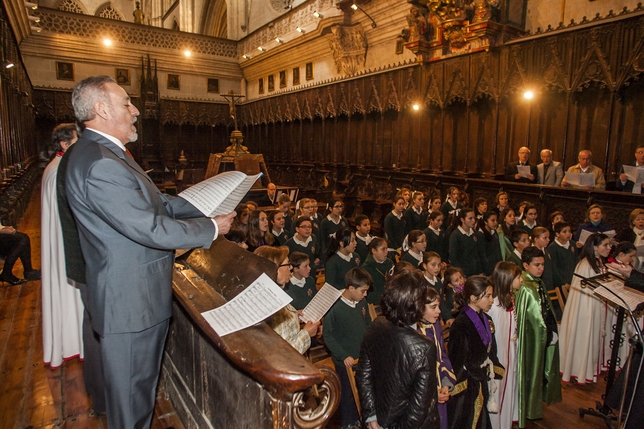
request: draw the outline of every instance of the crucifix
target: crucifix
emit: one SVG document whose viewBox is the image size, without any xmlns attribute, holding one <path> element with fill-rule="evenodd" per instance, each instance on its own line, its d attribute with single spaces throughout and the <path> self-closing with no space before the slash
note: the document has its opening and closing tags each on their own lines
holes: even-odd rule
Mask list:
<svg viewBox="0 0 644 429">
<path fill-rule="evenodd" d="M 234 93 L 234 90 L 230 90 L 227 94 L 221 94 L 229 103 L 230 113 L 230 117 L 234 122 L 234 129 L 237 130 L 238 128 L 237 124 L 236 109 L 236 101 L 240 99 L 246 97 L 243 95 Z"/>
</svg>

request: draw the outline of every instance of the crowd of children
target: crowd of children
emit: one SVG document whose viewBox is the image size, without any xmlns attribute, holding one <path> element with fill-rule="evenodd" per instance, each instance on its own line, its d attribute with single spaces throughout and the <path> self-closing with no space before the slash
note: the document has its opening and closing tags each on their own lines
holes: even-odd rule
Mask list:
<svg viewBox="0 0 644 429">
<path fill-rule="evenodd" d="M 266 246 L 285 246 L 289 251 L 291 274 L 284 290 L 293 298 L 292 307 L 301 311 L 317 293 L 316 274 L 323 269 L 326 282 L 344 292 L 325 318 L 323 341 L 329 351 L 342 383 L 342 400 L 339 413 L 342 427 L 361 427 L 347 376 L 347 368 L 353 367 L 360 351 L 360 344 L 371 323 L 369 306 L 380 306 L 389 278 L 407 270 L 418 271 L 428 286 L 423 317 L 416 321 L 415 329 L 435 345 L 438 418 L 442 429 L 468 427 L 510 429 L 515 421 L 524 428 L 527 420 L 542 418 L 542 405 L 561 401 L 561 381 L 593 382 L 608 365 L 611 330 L 617 316 L 616 309 L 581 286 L 579 276 L 590 277 L 605 272 L 607 261 L 640 269 L 644 258 L 637 256 L 636 246 L 644 245 L 644 209 L 633 210 L 629 218 L 630 228 L 617 234 L 605 221 L 603 209 L 596 204 L 589 207 L 586 220 L 574 231 L 560 210 L 549 215 L 547 225 L 538 224 L 538 209 L 526 200 L 515 209 L 510 206 L 507 192 L 499 192 L 493 203 L 479 197 L 469 209 L 466 195 L 456 188 L 448 188 L 446 199 L 404 189 L 394 197 L 392 211 L 383 218 L 383 237 L 371 236 L 371 221 L 365 214 L 354 217 L 352 224 L 343 216 L 344 204 L 337 198 L 328 203 L 328 216 L 318 216 L 318 201 L 302 198 L 292 212 L 289 197 L 281 194 L 272 212 L 245 205 L 238 207 L 235 226 L 226 237 L 251 251 Z M 548 292 L 557 290 L 566 298 L 565 309 L 551 300 Z M 624 363 L 627 345 L 618 351 Z M 376 417 L 362 415 L 364 422 L 374 422 Z"/>
</svg>

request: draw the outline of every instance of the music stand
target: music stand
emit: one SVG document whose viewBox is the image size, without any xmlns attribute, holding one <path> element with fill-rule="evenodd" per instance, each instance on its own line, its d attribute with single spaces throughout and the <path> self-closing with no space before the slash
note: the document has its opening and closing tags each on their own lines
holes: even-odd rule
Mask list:
<svg viewBox="0 0 644 429">
<path fill-rule="evenodd" d="M 633 313 L 644 308 L 644 293 L 625 286 L 623 278 L 609 271 L 608 273 L 586 278 L 575 273 L 574 275 L 580 278 L 582 287 L 591 287 L 596 295 L 618 306 L 618 310 L 609 368 L 605 393 L 602 397 L 604 404 L 597 403 L 596 409 L 590 408 L 579 408 L 580 418 L 587 414 L 602 418 L 610 429 L 614 429 L 611 420 L 617 419 L 617 428 L 622 427 L 622 413 L 624 406 L 630 368 L 635 344 L 642 344 L 642 333 Z M 608 394 L 614 385 L 616 368 L 621 340 L 621 334 L 625 313 L 627 312 L 636 331 L 636 337 L 634 341 L 629 341 L 630 349 L 628 361 L 626 367 L 626 383 L 621 397 L 619 414 L 615 416 L 605 401 Z M 636 391 L 634 387 L 629 404 L 631 404 Z"/>
</svg>

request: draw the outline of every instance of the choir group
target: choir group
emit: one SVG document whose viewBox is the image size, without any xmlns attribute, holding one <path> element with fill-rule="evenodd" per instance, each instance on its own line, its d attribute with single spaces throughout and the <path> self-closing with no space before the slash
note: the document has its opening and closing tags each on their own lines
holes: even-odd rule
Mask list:
<svg viewBox="0 0 644 429">
<path fill-rule="evenodd" d="M 294 214 L 288 195 L 280 195 L 272 212 L 260 210 L 252 203 L 239 205 L 233 227 L 227 238 L 265 257 L 268 246 L 282 251 L 271 259 L 279 266 L 278 281 L 293 299 L 282 318 L 290 320 L 290 329 L 276 328 L 281 322 L 271 322 L 276 331 L 302 352 L 312 343 L 323 342 L 329 351 L 342 382 L 342 398 L 339 412 L 342 427 L 362 427 L 348 380 L 347 369 L 355 369 L 359 380 L 376 367 L 361 364 L 369 358 L 368 332 L 384 328 L 370 318 L 387 299 L 389 284 L 400 284 L 402 271 L 422 272 L 422 281 L 428 285 L 422 314 L 408 326 L 434 344 L 433 393 L 427 397 L 436 399 L 426 417 L 407 427 L 480 428 L 510 429 L 515 421 L 522 429 L 528 420 L 543 418 L 542 406 L 562 401 L 561 382 L 593 383 L 608 366 L 616 308 L 594 295 L 574 274 L 589 277 L 606 272 L 606 262 L 640 268 L 644 258 L 637 256 L 636 247 L 641 245 L 644 232 L 644 209 L 636 209 L 629 216 L 630 229 L 617 232 L 605 222 L 602 206 L 589 206 L 585 222 L 573 228 L 559 211 L 550 214 L 548 225 L 539 225 L 537 207 L 525 201 L 516 209 L 510 206 L 507 192 L 499 192 L 493 203 L 479 197 L 469 208 L 468 195 L 455 188 L 448 188 L 445 200 L 403 188 L 394 198 L 392 211 L 385 216 L 382 237 L 370 236 L 371 219 L 361 214 L 350 222 L 343 216 L 344 203 L 337 199 L 329 202 L 327 216 L 318 215 L 318 201 L 306 198 L 299 200 Z M 344 292 L 325 318 L 322 338 L 316 338 L 318 325 L 301 327 L 295 315 L 316 295 L 316 276 Z M 374 399 L 378 386 L 360 387 L 363 423 L 370 428 L 397 427 L 396 418 Z M 628 345 L 620 345 L 621 362 L 626 362 Z M 626 322 L 625 332 L 629 337 L 635 329 Z M 413 415 L 413 403 L 400 417 Z M 390 308 L 383 318 L 396 320 Z M 437 421 L 428 418 L 435 412 Z"/>
</svg>

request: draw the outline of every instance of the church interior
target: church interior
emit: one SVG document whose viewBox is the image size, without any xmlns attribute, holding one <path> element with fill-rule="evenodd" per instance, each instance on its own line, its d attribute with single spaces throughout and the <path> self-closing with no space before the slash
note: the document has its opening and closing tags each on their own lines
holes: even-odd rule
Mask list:
<svg viewBox="0 0 644 429">
<path fill-rule="evenodd" d="M 35 261 L 39 253 L 39 177 L 51 155 L 51 131 L 57 124 L 75 121 L 70 94 L 77 83 L 92 75 L 110 75 L 125 89 L 140 112 L 136 125 L 139 138 L 127 147 L 161 190 L 173 195 L 211 175 L 212 154 L 227 154 L 231 149 L 262 155 L 262 165 L 278 187 L 298 189 L 300 197 L 316 198 L 322 209 L 333 197 L 344 200 L 344 216 L 368 215 L 374 235 L 382 235 L 382 224 L 397 191 L 403 187 L 443 196 L 451 186 L 492 202 L 499 191 L 509 192 L 513 207 L 525 200 L 537 206 L 541 224 L 554 211 L 565 211 L 568 223 L 580 225 L 590 204 L 600 204 L 615 230 L 628 228 L 628 213 L 642 206 L 641 195 L 618 192 L 616 185 L 623 165 L 632 163 L 635 149 L 643 144 L 644 78 L 644 5 L 632 0 L 339 0 L 4 0 L 0 12 L 0 180 L 0 223 L 30 231 Z M 324 385 L 327 397 L 316 391 L 325 376 L 311 361 L 275 357 L 263 360 L 253 341 L 267 341 L 267 349 L 279 353 L 264 330 L 234 341 L 224 341 L 192 319 L 218 298 L 184 274 L 175 283 L 176 328 L 171 332 L 154 423 L 155 428 L 229 427 L 225 418 L 241 411 L 240 400 L 251 404 L 242 427 L 317 427 L 334 421 L 325 401 L 336 404 L 338 385 Z M 71 360 L 55 372 L 44 367 L 33 340 L 38 330 L 39 287 L 35 281 L 16 288 L 0 286 L 0 409 L 0 428 L 106 427 L 105 420 L 91 415 L 91 405 L 83 395 L 82 364 Z M 504 172 L 524 145 L 532 150 L 531 163 L 539 163 L 539 153 L 546 148 L 566 168 L 576 164 L 579 151 L 592 150 L 592 162 L 605 173 L 606 190 L 546 186 L 505 181 Z M 579 417 L 577 408 L 594 407 L 606 384 L 564 386 L 564 403 L 546 409 L 544 420 L 527 423 L 529 427 L 605 427 L 603 419 Z M 215 283 L 200 255 L 192 256 L 196 276 Z M 215 395 L 237 390 L 221 403 Z M 239 392 L 250 383 L 256 386 L 247 393 Z M 190 337 L 190 346 L 177 340 Z M 199 398 L 188 405 L 186 397 Z"/>
</svg>

